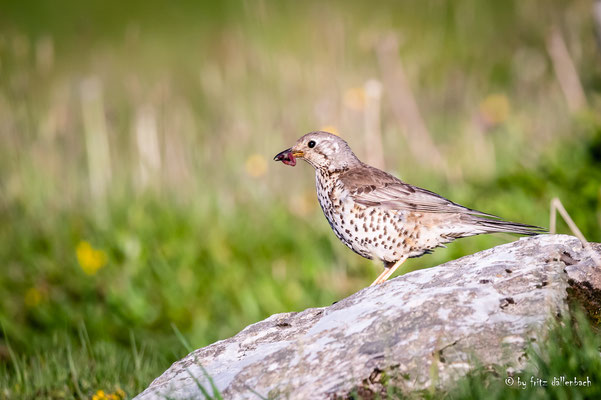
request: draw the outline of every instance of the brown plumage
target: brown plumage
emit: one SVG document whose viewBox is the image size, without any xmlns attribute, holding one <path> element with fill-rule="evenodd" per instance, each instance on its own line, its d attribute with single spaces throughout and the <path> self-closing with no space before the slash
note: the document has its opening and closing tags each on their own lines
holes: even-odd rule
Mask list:
<svg viewBox="0 0 601 400">
<path fill-rule="evenodd" d="M 356 157 L 346 142 L 338 136 L 325 132 L 318 131 L 307 134 L 300 138 L 293 147 L 276 155 L 275 159 L 293 167 L 296 163 L 295 158 L 302 158 L 315 168 L 318 200 L 327 219 L 334 232 L 341 241 L 358 254 L 367 258 L 378 258 L 384 262 L 386 269 L 372 285 L 383 282 L 409 257 L 418 257 L 455 239 L 485 233 L 505 232 L 528 235 L 544 233 L 544 229 L 535 226 L 505 221 L 498 217 L 459 205 L 433 192 L 403 182 L 392 175 L 363 163 Z"/>
</svg>

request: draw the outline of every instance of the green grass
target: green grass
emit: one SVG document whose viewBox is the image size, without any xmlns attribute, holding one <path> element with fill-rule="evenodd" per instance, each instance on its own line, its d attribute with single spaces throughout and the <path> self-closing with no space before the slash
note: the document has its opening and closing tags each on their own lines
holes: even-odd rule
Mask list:
<svg viewBox="0 0 601 400">
<path fill-rule="evenodd" d="M 106 341 L 91 341 L 83 327 L 79 332 L 79 341 L 64 335 L 55 334 L 29 354 L 18 354 L 7 344 L 8 357 L 0 366 L 0 399 L 60 399 L 91 398 L 100 391 L 109 394 L 124 393 L 126 398 L 132 397 L 144 389 L 150 381 L 159 375 L 167 362 L 161 353 L 137 343 L 133 337 L 129 347 Z M 174 343 L 173 356 L 181 355 L 181 349 Z"/>
<path fill-rule="evenodd" d="M 379 274 L 381 266 L 359 258 L 336 240 L 316 203 L 311 169 L 304 164 L 290 169 L 270 159 L 306 131 L 328 126 L 336 128 L 364 159 L 363 106 L 348 97 L 362 96 L 364 83 L 373 77 L 382 83 L 381 130 L 387 169 L 409 182 L 435 191 L 460 203 L 516 221 L 547 226 L 549 201 L 558 195 L 588 240 L 601 241 L 601 122 L 599 116 L 601 77 L 589 5 L 584 2 L 551 1 L 544 8 L 516 0 L 502 3 L 463 0 L 442 6 L 439 2 L 387 2 L 378 7 L 362 2 L 265 2 L 258 5 L 240 1 L 163 3 L 159 1 L 120 3 L 64 1 L 60 8 L 50 1 L 39 0 L 32 3 L 5 2 L 0 18 L 0 219 L 0 359 L 2 396 L 36 397 L 36 393 L 86 399 L 101 389 L 110 394 L 120 387 L 131 397 L 185 352 L 171 328 L 176 326 L 194 349 L 222 339 L 271 314 L 327 305 L 366 286 Z M 390 81 L 379 64 L 376 49 L 388 32 L 396 32 L 400 43 L 398 51 L 426 126 L 450 170 L 433 169 L 429 154 L 412 155 L 403 124 L 393 113 Z M 560 25 L 589 103 L 579 112 L 569 113 L 544 45 L 550 22 Z M 503 235 L 463 239 L 432 255 L 408 261 L 406 270 L 425 268 L 511 240 Z M 160 162 L 138 145 L 138 136 L 156 139 Z M 137 358 L 146 367 L 124 372 Z M 94 140 L 107 140 L 108 158 Z M 483 122 L 493 114 L 497 122 Z"/>
</svg>

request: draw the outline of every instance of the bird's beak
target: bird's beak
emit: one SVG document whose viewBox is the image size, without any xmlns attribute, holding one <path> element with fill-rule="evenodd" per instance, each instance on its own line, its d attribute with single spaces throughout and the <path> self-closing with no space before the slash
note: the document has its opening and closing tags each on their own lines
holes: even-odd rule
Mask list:
<svg viewBox="0 0 601 400">
<path fill-rule="evenodd" d="M 296 162 L 295 157 L 301 157 L 301 159 L 304 155 L 305 154 L 301 151 L 296 151 L 291 148 L 289 148 L 277 154 L 274 158 L 275 161 L 282 161 L 285 165 L 295 166 Z"/>
</svg>

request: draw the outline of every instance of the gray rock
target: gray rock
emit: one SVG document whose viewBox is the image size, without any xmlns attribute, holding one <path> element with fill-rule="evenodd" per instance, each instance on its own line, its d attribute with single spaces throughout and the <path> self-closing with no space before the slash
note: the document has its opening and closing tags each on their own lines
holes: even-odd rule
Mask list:
<svg viewBox="0 0 601 400">
<path fill-rule="evenodd" d="M 208 375 L 225 399 L 289 398 L 296 399 L 344 397 L 356 390 L 380 393 L 384 381 L 409 391 L 448 384 L 465 373 L 476 364 L 520 368 L 525 362 L 524 350 L 529 342 L 536 339 L 549 317 L 566 311 L 568 281 L 586 286 L 583 282 L 599 278 L 599 270 L 576 237 L 562 235 L 542 235 L 495 247 L 430 269 L 415 271 L 374 287 L 368 287 L 329 307 L 308 309 L 302 312 L 278 314 L 249 326 L 233 337 L 197 350 L 175 363 L 138 396 L 138 400 L 203 398 L 199 385 L 212 392 Z M 574 273 L 574 278 L 567 277 L 566 264 Z"/>
<path fill-rule="evenodd" d="M 560 260 L 566 264 L 565 270 L 568 276 L 568 283 L 570 287 L 568 291 L 570 297 L 574 300 L 578 301 L 587 310 L 589 315 L 597 324 L 601 324 L 601 244 L 597 243 L 590 243 L 587 249 L 586 247 L 573 259 L 570 254 L 564 253 L 560 254 Z"/>
</svg>

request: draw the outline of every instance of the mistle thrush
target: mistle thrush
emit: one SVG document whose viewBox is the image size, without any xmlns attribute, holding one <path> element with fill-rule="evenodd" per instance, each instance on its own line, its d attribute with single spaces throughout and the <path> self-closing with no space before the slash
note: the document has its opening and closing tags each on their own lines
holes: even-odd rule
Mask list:
<svg viewBox="0 0 601 400">
<path fill-rule="evenodd" d="M 407 258 L 418 257 L 456 239 L 486 233 L 504 232 L 527 235 L 545 233 L 544 229 L 535 226 L 505 221 L 498 217 L 459 205 L 433 192 L 408 184 L 385 172 L 365 164 L 358 159 L 344 140 L 337 136 L 323 131 L 307 133 L 297 141 L 294 146 L 277 154 L 274 159 L 292 166 L 296 165 L 296 157 L 305 160 L 315 169 L 318 201 L 333 231 L 342 242 L 356 253 L 368 259 L 378 258 L 384 262 L 385 270 L 371 285 L 385 282 Z"/>
</svg>

